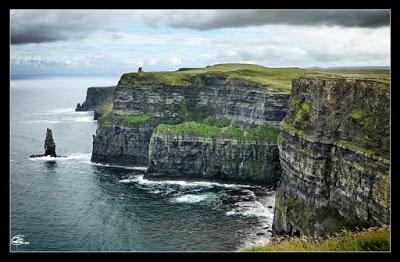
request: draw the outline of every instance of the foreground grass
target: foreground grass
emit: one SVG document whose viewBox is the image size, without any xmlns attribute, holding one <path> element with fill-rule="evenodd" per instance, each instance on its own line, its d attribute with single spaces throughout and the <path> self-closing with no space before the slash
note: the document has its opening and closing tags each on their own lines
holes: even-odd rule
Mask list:
<svg viewBox="0 0 400 262">
<path fill-rule="evenodd" d="M 288 251 L 299 251 L 303 252 L 312 251 L 390 251 L 390 228 L 371 228 L 360 232 L 343 232 L 330 237 L 324 240 L 316 238 L 307 237 L 276 240 L 268 244 L 249 247 L 240 249 L 240 251 L 270 252 L 275 251 L 287 252 Z"/>
<path fill-rule="evenodd" d="M 205 123 L 193 122 L 184 122 L 184 123 L 173 125 L 161 124 L 156 127 L 156 131 L 160 133 L 181 134 L 193 134 L 198 136 L 214 138 L 225 138 L 234 139 L 245 142 L 255 141 L 276 142 L 279 131 L 278 129 L 274 127 L 267 124 L 254 128 L 241 129 L 231 126 L 220 127 L 211 125 Z"/>
</svg>

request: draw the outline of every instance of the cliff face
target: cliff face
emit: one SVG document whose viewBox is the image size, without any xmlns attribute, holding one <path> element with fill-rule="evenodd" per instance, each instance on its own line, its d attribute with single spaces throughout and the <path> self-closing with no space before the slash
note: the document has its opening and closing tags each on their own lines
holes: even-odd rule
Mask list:
<svg viewBox="0 0 400 262">
<path fill-rule="evenodd" d="M 390 137 L 389 116 L 389 85 L 378 81 L 341 79 L 311 79 L 304 78 L 293 81 L 288 113 L 281 125 L 281 133 L 278 140 L 282 170 L 282 175 L 277 188 L 273 229 L 275 234 L 303 235 L 312 234 L 322 235 L 339 230 L 343 227 L 370 226 L 388 224 L 390 219 L 390 199 L 389 146 Z"/>
<path fill-rule="evenodd" d="M 95 112 L 95 119 L 99 118 L 101 115 L 99 108 L 101 105 L 108 102 L 109 104 L 112 100 L 113 94 L 115 90 L 116 86 L 110 86 L 108 87 L 89 87 L 87 90 L 86 100 L 85 101 L 82 105 L 78 104 L 75 110 L 78 111 L 89 111 L 94 110 Z"/>
<path fill-rule="evenodd" d="M 119 124 L 119 125 L 104 123 L 100 125 L 96 132 L 96 136 L 93 137 L 93 148 L 91 161 L 96 162 L 123 165 L 147 165 L 148 161 L 148 145 L 154 128 L 160 123 L 160 119 L 152 119 L 142 123 L 138 123 L 131 125 L 127 125 Z"/>
<path fill-rule="evenodd" d="M 210 115 L 218 119 L 223 118 L 232 122 L 233 126 L 244 127 L 253 127 L 268 123 L 276 125 L 286 115 L 288 94 L 265 92 L 262 85 L 258 85 L 251 82 L 238 79 L 233 79 L 217 74 L 208 74 L 191 77 L 184 83 L 171 83 L 160 81 L 150 74 L 127 74 L 123 75 L 115 90 L 112 103 L 112 111 L 110 115 L 113 120 L 106 123 L 100 121 L 96 135 L 94 139 L 92 161 L 106 163 L 116 163 L 130 165 L 146 165 L 148 162 L 150 138 L 154 128 L 160 123 L 181 123 L 187 121 L 202 121 Z M 144 115 L 151 114 L 151 118 L 139 123 L 130 123 L 129 128 L 123 125 L 120 120 L 126 118 Z M 151 169 L 158 173 L 165 169 L 156 170 L 155 165 Z M 267 149 L 273 151 L 276 157 L 277 148 L 275 144 L 275 149 Z M 162 145 L 161 141 L 157 140 L 157 149 Z M 197 152 L 200 153 L 204 151 L 206 146 Z M 157 156 L 166 158 L 170 156 Z"/>
<path fill-rule="evenodd" d="M 235 126 L 246 127 L 260 125 L 264 123 L 269 123 L 277 126 L 281 120 L 286 115 L 287 109 L 287 102 L 289 95 L 280 93 L 265 92 L 262 86 L 246 81 L 238 79 L 232 79 L 216 74 L 207 74 L 192 78 L 182 85 L 171 85 L 149 79 L 131 80 L 128 76 L 122 77 L 118 85 L 113 102 L 113 112 L 120 115 L 129 114 L 136 114 L 146 112 L 151 112 L 160 117 L 167 118 L 174 118 L 178 120 L 199 120 L 210 115 L 215 115 L 219 118 L 226 118 L 232 120 Z"/>
<path fill-rule="evenodd" d="M 279 179 L 281 173 L 278 149 L 275 142 L 249 141 L 245 142 L 232 139 L 214 138 L 185 133 L 181 134 L 174 134 L 167 132 L 161 132 L 156 130 L 152 135 L 149 148 L 149 164 L 148 173 L 152 176 L 161 177 L 169 177 L 189 179 L 195 178 L 221 180 L 235 182 L 253 183 L 275 185 Z"/>
</svg>

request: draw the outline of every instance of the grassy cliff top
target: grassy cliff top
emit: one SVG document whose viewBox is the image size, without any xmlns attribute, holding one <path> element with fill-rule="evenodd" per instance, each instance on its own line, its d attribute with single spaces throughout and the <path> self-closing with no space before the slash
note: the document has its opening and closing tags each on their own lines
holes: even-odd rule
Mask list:
<svg viewBox="0 0 400 262">
<path fill-rule="evenodd" d="M 235 64 L 217 64 L 212 66 L 208 66 L 204 68 L 187 69 L 180 71 L 176 71 L 133 73 L 124 73 L 118 85 L 128 85 L 133 86 L 145 83 L 150 84 L 161 84 L 179 86 L 190 86 L 192 78 L 202 75 L 217 75 L 233 79 L 239 79 L 244 80 L 261 85 L 268 91 L 275 92 L 290 92 L 292 80 L 303 76 L 318 77 L 340 77 L 384 79 L 389 80 L 389 70 L 310 70 L 299 68 L 272 68 L 251 64 Z"/>
<path fill-rule="evenodd" d="M 342 232 L 332 236 L 325 240 L 321 240 L 310 237 L 286 239 L 282 241 L 272 242 L 268 244 L 244 248 L 240 251 L 267 252 L 308 252 L 323 251 L 321 252 L 332 251 L 336 252 L 345 251 L 390 251 L 390 228 L 371 228 L 366 230 L 358 232 Z"/>
<path fill-rule="evenodd" d="M 266 124 L 258 127 L 252 128 L 242 129 L 231 126 L 219 127 L 204 123 L 192 122 L 186 122 L 174 125 L 162 124 L 158 125 L 155 130 L 157 133 L 166 134 L 166 133 L 173 134 L 191 134 L 196 135 L 202 137 L 214 138 L 229 139 L 233 139 L 245 142 L 258 141 L 271 142 L 275 144 L 279 131 L 276 127 L 270 126 Z"/>
</svg>

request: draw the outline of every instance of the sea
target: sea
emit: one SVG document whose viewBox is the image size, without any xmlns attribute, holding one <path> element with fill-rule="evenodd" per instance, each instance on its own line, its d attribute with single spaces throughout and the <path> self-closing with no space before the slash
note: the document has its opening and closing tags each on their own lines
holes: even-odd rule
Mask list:
<svg viewBox="0 0 400 262">
<path fill-rule="evenodd" d="M 76 103 L 85 101 L 87 87 L 116 85 L 120 76 L 43 76 L 11 79 L 10 86 L 10 252 L 17 252 L 172 252 L 225 252 L 236 251 L 242 247 L 269 242 L 271 235 L 275 192 L 269 187 L 205 182 L 171 181 L 152 181 L 144 178 L 146 166 L 126 167 L 92 163 L 90 159 L 92 150 L 92 135 L 96 133 L 97 123 L 93 118 L 93 112 L 75 112 Z M 28 155 L 44 153 L 44 143 L 47 127 L 52 129 L 57 154 L 65 157 L 59 158 L 44 157 L 31 159 Z"/>
</svg>

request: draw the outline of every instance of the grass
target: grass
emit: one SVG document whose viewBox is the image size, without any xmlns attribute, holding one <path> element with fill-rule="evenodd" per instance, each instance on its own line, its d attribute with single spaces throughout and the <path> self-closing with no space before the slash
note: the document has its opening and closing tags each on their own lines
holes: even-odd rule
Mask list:
<svg viewBox="0 0 400 262">
<path fill-rule="evenodd" d="M 362 111 L 353 111 L 351 114 L 351 118 L 355 120 L 361 120 L 366 114 L 366 112 Z"/>
<path fill-rule="evenodd" d="M 340 233 L 335 234 L 325 239 L 313 237 L 289 238 L 290 239 L 281 238 L 273 239 L 269 244 L 253 246 L 240 249 L 240 251 L 272 252 L 286 252 L 295 251 L 299 252 L 328 251 L 334 251 L 338 252 L 343 251 L 390 251 L 390 228 L 386 227 L 380 228 L 371 228 L 356 232 L 343 231 Z"/>
<path fill-rule="evenodd" d="M 373 79 L 380 82 L 385 83 L 390 83 L 390 70 L 386 69 L 376 70 L 378 69 L 348 69 L 336 70 L 338 69 L 330 70 L 326 70 L 320 69 L 322 70 L 311 70 L 307 72 L 307 76 L 316 76 L 324 75 L 326 77 L 342 77 L 346 78 L 369 79 Z M 314 71 L 316 74 L 314 75 Z"/>
<path fill-rule="evenodd" d="M 309 115 L 313 108 L 313 106 L 312 104 L 308 102 L 304 102 L 299 105 L 299 108 L 297 108 L 296 113 L 294 119 L 294 123 L 295 125 L 300 123 L 308 118 Z"/>
<path fill-rule="evenodd" d="M 113 123 L 114 119 L 113 114 L 112 112 L 109 112 L 105 114 L 101 114 L 103 115 L 98 119 L 98 123 L 104 125 L 109 125 Z"/>
<path fill-rule="evenodd" d="M 99 111 L 101 115 L 104 115 L 112 111 L 113 105 L 111 102 L 109 103 L 104 103 L 100 105 L 99 110 Z"/>
<path fill-rule="evenodd" d="M 127 115 L 123 117 L 122 122 L 125 124 L 131 124 L 142 123 L 147 121 L 154 117 L 153 114 L 145 113 L 146 114 L 141 114 Z"/>
<path fill-rule="evenodd" d="M 109 125 L 121 123 L 128 126 L 132 124 L 134 124 L 143 123 L 153 118 L 155 116 L 152 114 L 146 113 L 142 114 L 138 114 L 128 115 L 122 117 L 118 116 L 116 116 L 111 112 L 113 111 L 108 111 L 110 112 L 107 112 L 98 119 L 98 123 L 105 125 Z"/>
<path fill-rule="evenodd" d="M 181 134 L 192 134 L 203 137 L 216 138 L 225 138 L 234 139 L 245 142 L 255 141 L 276 142 L 279 131 L 278 129 L 272 126 L 266 124 L 255 128 L 242 129 L 231 126 L 222 127 L 214 126 L 205 123 L 193 122 L 185 122 L 180 124 L 174 125 L 161 124 L 156 127 L 156 131 L 160 133 Z"/>
<path fill-rule="evenodd" d="M 263 86 L 266 91 L 288 93 L 291 89 L 291 81 L 302 76 L 311 77 L 342 77 L 372 79 L 380 79 L 380 81 L 389 82 L 389 70 L 310 70 L 299 68 L 272 68 L 251 64 L 228 63 L 226 64 L 218 64 L 206 67 L 173 72 L 169 71 L 161 72 L 127 73 L 122 76 L 119 84 L 122 85 L 135 86 L 135 85 L 143 87 L 144 82 L 149 85 L 156 84 L 161 84 L 177 86 L 188 86 L 199 85 L 203 84 L 193 79 L 201 75 L 220 76 L 226 77 L 229 79 L 240 79 L 255 83 Z"/>
<path fill-rule="evenodd" d="M 218 119 L 214 116 L 209 116 L 203 120 L 202 123 L 207 124 L 213 126 L 222 127 L 220 128 L 230 126 L 232 123 L 232 121 L 228 119 L 224 118 Z"/>
</svg>

